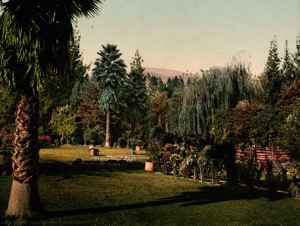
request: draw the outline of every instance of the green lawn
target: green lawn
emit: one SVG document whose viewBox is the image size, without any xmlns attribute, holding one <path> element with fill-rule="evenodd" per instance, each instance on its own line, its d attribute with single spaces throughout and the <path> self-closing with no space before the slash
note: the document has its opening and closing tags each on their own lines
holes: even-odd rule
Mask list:
<svg viewBox="0 0 300 226">
<path fill-rule="evenodd" d="M 84 160 L 93 159 L 88 154 L 85 147 L 61 147 L 41 150 L 41 160 L 40 195 L 45 208 L 48 212 L 48 219 L 29 224 L 44 225 L 168 225 L 232 225 L 251 224 L 299 225 L 300 219 L 300 201 L 281 195 L 262 192 L 251 192 L 239 189 L 233 191 L 221 186 L 205 184 L 199 182 L 143 171 L 143 163 L 131 163 L 119 165 L 113 164 L 84 164 L 77 166 L 70 163 L 78 157 Z M 0 176 L 0 212 L 2 216 L 8 200 L 11 180 L 9 176 Z M 128 149 L 101 149 L 102 154 L 130 154 Z"/>
</svg>

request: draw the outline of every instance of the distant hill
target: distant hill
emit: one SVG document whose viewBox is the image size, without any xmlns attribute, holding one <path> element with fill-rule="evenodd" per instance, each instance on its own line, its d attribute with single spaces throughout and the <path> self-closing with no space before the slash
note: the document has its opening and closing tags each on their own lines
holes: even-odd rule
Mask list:
<svg viewBox="0 0 300 226">
<path fill-rule="evenodd" d="M 149 74 L 161 77 L 162 80 L 165 81 L 170 77 L 182 75 L 184 74 L 184 72 L 176 70 L 163 68 L 147 67 L 146 66 L 144 73 L 146 74 L 150 73 Z"/>
</svg>

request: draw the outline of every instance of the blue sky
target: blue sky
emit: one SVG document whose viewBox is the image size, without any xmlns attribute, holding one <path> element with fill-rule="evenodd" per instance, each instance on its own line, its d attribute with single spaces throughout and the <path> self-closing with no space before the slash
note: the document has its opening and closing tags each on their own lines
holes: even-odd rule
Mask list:
<svg viewBox="0 0 300 226">
<path fill-rule="evenodd" d="M 81 46 L 85 63 L 94 62 L 101 45 L 109 43 L 118 45 L 128 66 L 135 52 L 138 48 L 144 60 L 144 66 L 174 69 L 182 71 L 197 72 L 201 69 L 207 69 L 212 66 L 223 66 L 231 62 L 234 57 L 248 63 L 254 73 L 259 73 L 263 70 L 267 57 L 270 42 L 276 35 L 281 55 L 284 49 L 285 40 L 289 41 L 290 51 L 295 51 L 295 40 L 300 27 L 300 17 L 299 0 L 106 0 L 99 15 L 90 19 L 81 18 L 78 22 L 78 28 L 81 34 Z"/>
</svg>

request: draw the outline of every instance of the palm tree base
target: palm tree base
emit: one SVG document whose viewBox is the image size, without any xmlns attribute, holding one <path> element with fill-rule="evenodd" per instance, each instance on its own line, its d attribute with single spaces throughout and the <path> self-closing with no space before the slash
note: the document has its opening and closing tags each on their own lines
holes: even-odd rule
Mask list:
<svg viewBox="0 0 300 226">
<path fill-rule="evenodd" d="M 38 190 L 37 181 L 33 181 L 29 183 L 21 183 L 15 180 L 13 180 L 12 184 L 10 197 L 9 200 L 8 207 L 5 213 L 6 217 L 10 217 L 35 218 L 41 218 L 43 214 L 44 211 L 42 205 L 40 201 Z"/>
<path fill-rule="evenodd" d="M 108 141 L 106 141 L 104 147 L 108 148 L 112 147 L 110 145 L 110 142 Z"/>
</svg>

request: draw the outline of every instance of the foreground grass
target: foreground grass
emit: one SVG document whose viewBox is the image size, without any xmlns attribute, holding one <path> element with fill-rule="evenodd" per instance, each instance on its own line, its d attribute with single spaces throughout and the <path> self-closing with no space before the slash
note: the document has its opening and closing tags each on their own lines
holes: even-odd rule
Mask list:
<svg viewBox="0 0 300 226">
<path fill-rule="evenodd" d="M 84 148 L 74 148 L 69 147 L 57 149 L 46 149 L 41 151 L 41 176 L 39 184 L 41 198 L 45 208 L 48 212 L 48 218 L 41 221 L 31 222 L 29 224 L 44 225 L 157 225 L 195 225 L 258 224 L 298 225 L 300 221 L 300 201 L 277 194 L 259 192 L 251 192 L 240 189 L 232 191 L 220 186 L 214 186 L 197 182 L 154 173 L 143 172 L 143 163 L 135 163 L 119 165 L 115 164 L 87 164 L 76 166 L 70 164 L 75 158 L 90 158 Z M 8 200 L 11 178 L 3 175 L 0 179 L 0 213 L 2 216 Z M 109 151 L 119 154 L 130 150 L 117 150 L 111 149 L 102 151 L 112 155 Z"/>
</svg>

